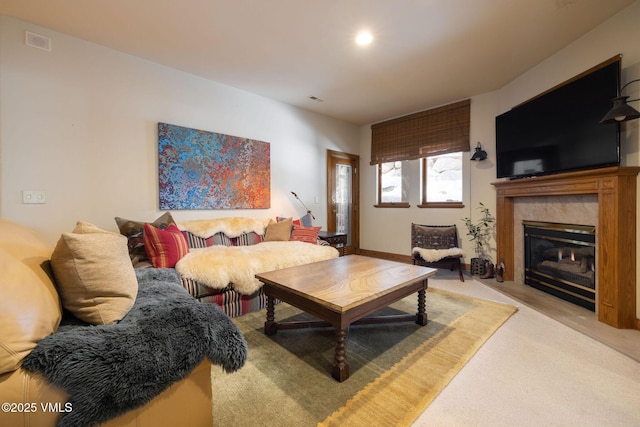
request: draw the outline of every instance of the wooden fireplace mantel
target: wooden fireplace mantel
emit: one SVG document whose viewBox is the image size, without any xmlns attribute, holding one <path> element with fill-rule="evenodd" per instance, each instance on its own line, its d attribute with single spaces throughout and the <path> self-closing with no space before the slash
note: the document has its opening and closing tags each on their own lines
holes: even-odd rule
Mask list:
<svg viewBox="0 0 640 427">
<path fill-rule="evenodd" d="M 616 328 L 636 328 L 636 212 L 637 176 L 640 171 L 640 167 L 609 167 L 590 170 L 492 183 L 496 189 L 497 201 L 496 210 L 497 256 L 505 261 L 505 280 L 514 280 L 514 199 L 522 197 L 596 194 L 598 198 L 598 222 L 596 226 L 596 274 L 598 285 L 596 292 L 596 309 L 599 320 Z"/>
</svg>

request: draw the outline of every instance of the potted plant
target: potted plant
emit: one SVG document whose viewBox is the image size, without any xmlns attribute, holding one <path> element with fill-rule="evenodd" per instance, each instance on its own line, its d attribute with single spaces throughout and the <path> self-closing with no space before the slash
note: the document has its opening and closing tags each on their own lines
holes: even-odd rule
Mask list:
<svg viewBox="0 0 640 427">
<path fill-rule="evenodd" d="M 488 246 L 488 239 L 493 229 L 495 219 L 488 208 L 480 201 L 478 209 L 481 211 L 481 218 L 475 223 L 468 217 L 462 219 L 468 231 L 466 235 L 471 236 L 470 241 L 475 243 L 475 248 L 476 258 L 471 258 L 471 273 L 481 275 L 485 273 L 485 264 L 488 259 L 484 249 Z"/>
</svg>

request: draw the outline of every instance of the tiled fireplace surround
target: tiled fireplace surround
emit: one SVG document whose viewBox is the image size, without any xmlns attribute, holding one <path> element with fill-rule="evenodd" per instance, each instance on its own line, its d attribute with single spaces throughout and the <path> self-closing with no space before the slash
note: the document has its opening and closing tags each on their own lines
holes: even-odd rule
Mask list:
<svg viewBox="0 0 640 427">
<path fill-rule="evenodd" d="M 522 220 L 545 221 L 596 226 L 596 311 L 599 320 L 617 328 L 636 328 L 636 177 L 640 169 L 635 167 L 613 167 L 578 172 L 494 183 L 497 197 L 497 247 L 498 257 L 504 258 L 506 266 L 505 280 L 515 280 L 522 283 L 524 275 L 523 269 L 524 263 L 523 249 L 524 243 Z"/>
<path fill-rule="evenodd" d="M 514 204 L 514 279 L 523 282 L 524 274 L 524 249 L 523 220 L 549 222 L 583 225 L 596 225 L 598 220 L 598 195 L 576 195 L 574 196 L 552 196 L 515 198 Z M 598 279 L 596 276 L 596 289 Z"/>
</svg>

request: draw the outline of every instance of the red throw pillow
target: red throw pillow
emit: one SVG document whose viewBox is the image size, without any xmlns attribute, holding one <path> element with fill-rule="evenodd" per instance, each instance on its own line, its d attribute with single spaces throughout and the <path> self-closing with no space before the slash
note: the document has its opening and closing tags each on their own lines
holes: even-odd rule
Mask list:
<svg viewBox="0 0 640 427">
<path fill-rule="evenodd" d="M 317 244 L 318 237 L 318 233 L 321 228 L 320 226 L 310 227 L 306 227 L 293 223 L 293 229 L 290 240 L 293 241 L 300 241 L 315 244 Z"/>
<path fill-rule="evenodd" d="M 144 226 L 143 238 L 146 252 L 153 266 L 157 268 L 173 268 L 180 259 L 189 252 L 189 247 L 186 239 L 182 233 L 175 224 L 171 224 L 164 230 L 153 226 L 147 223 Z"/>
</svg>

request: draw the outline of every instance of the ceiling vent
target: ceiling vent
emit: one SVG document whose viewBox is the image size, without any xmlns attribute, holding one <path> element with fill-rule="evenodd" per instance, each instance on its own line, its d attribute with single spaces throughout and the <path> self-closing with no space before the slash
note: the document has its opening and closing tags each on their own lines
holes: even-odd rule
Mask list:
<svg viewBox="0 0 640 427">
<path fill-rule="evenodd" d="M 26 35 L 25 39 L 26 41 L 26 45 L 32 47 L 40 49 L 51 52 L 51 39 L 48 37 L 27 31 L 26 30 Z"/>
</svg>

